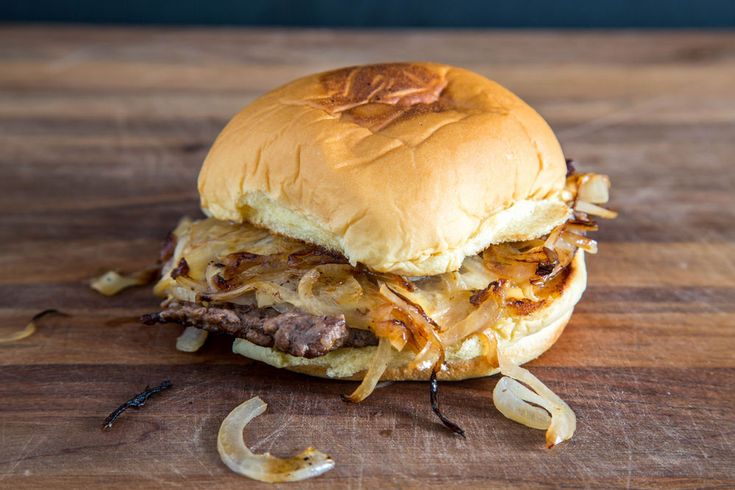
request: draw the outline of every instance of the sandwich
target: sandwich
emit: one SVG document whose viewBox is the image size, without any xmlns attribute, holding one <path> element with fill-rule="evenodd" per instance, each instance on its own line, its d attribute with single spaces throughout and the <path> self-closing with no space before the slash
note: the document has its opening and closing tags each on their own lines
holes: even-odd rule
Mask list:
<svg viewBox="0 0 735 490">
<path fill-rule="evenodd" d="M 394 63 L 350 67 L 303 77 L 263 95 L 241 110 L 224 128 L 209 151 L 197 180 L 204 219 L 183 219 L 167 238 L 161 253 L 161 276 L 153 291 L 163 299 L 161 310 L 141 317 L 145 324 L 172 323 L 187 327 L 176 344 L 182 350 L 198 350 L 210 332 L 233 337 L 233 352 L 273 366 L 313 376 L 360 381 L 347 401 L 363 401 L 381 381 L 430 380 L 433 406 L 444 423 L 458 434 L 463 431 L 440 412 L 436 397 L 437 383 L 493 375 L 499 371 L 522 383 L 497 383 L 496 404 L 506 416 L 533 426 L 555 426 L 550 445 L 572 436 L 573 412 L 521 366 L 549 349 L 563 331 L 586 285 L 585 253 L 596 253 L 597 244 L 586 233 L 598 229 L 594 217 L 614 217 L 614 213 L 598 205 L 608 200 L 609 180 L 603 175 L 576 172 L 565 157 L 552 130 L 538 113 L 502 85 L 465 69 L 433 63 Z M 554 422 L 555 411 L 566 413 L 566 422 Z"/>
</svg>

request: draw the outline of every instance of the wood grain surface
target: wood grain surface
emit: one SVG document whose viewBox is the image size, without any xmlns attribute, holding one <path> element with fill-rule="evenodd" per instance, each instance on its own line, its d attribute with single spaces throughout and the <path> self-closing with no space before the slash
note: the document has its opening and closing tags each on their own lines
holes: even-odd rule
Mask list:
<svg viewBox="0 0 735 490">
<path fill-rule="evenodd" d="M 387 32 L 97 28 L 4 26 L 0 34 L 0 336 L 19 330 L 37 311 L 55 306 L 73 316 L 47 318 L 33 337 L 0 346 L 0 488 L 257 487 L 254 482 L 232 474 L 218 461 L 215 436 L 222 418 L 240 402 L 257 394 L 271 404 L 245 435 L 254 450 L 286 455 L 311 444 L 330 453 L 338 464 L 331 473 L 293 487 L 386 488 L 545 486 L 550 487 L 735 488 L 735 33 L 392 31 Z M 468 67 L 502 82 L 537 108 L 557 132 L 567 155 L 584 162 L 582 169 L 610 174 L 613 182 L 613 206 L 622 212 L 619 220 L 602 223 L 600 254 L 589 259 L 589 287 L 560 342 L 529 367 L 576 410 L 579 428 L 573 440 L 549 451 L 543 447 L 543 433 L 514 424 L 495 411 L 490 397 L 496 378 L 444 384 L 441 395 L 445 410 L 469 432 L 466 441 L 448 434 L 431 414 L 426 383 L 393 383 L 378 390 L 361 405 L 346 405 L 337 397 L 355 384 L 309 378 L 269 368 L 230 354 L 226 339 L 214 339 L 197 355 L 175 351 L 176 327 L 146 327 L 122 320 L 156 309 L 157 301 L 145 287 L 107 300 L 86 288 L 86 279 L 109 268 L 131 270 L 150 264 L 164 235 L 183 214 L 198 216 L 195 176 L 210 143 L 233 113 L 263 91 L 303 74 L 347 64 L 426 58 Z M 125 414 L 111 431 L 100 431 L 102 420 L 117 405 L 150 384 L 169 378 L 175 387 L 150 400 L 145 408 Z"/>
</svg>

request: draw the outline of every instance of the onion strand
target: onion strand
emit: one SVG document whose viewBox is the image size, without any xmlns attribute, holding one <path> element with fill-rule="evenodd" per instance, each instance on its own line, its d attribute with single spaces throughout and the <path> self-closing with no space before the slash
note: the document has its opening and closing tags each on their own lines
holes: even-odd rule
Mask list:
<svg viewBox="0 0 735 490">
<path fill-rule="evenodd" d="M 368 397 L 374 390 L 376 386 L 386 369 L 393 355 L 391 343 L 388 338 L 383 337 L 379 339 L 379 344 L 367 372 L 358 388 L 351 394 L 342 396 L 342 400 L 354 403 L 359 403 Z"/>
<path fill-rule="evenodd" d="M 185 329 L 176 341 L 176 349 L 182 352 L 192 353 L 198 351 L 204 344 L 208 336 L 208 331 L 193 326 L 185 327 Z"/>
<path fill-rule="evenodd" d="M 618 213 L 614 211 L 610 210 L 589 202 L 581 200 L 577 200 L 574 206 L 575 211 L 586 213 L 590 215 L 598 216 L 607 219 L 613 219 L 617 217 Z"/>
<path fill-rule="evenodd" d="M 17 331 L 6 336 L 0 337 L 0 344 L 5 343 L 9 343 L 21 340 L 31 336 L 36 332 L 37 328 L 35 322 L 31 321 L 21 330 Z"/>
<path fill-rule="evenodd" d="M 18 341 L 29 337 L 37 331 L 37 321 L 48 315 L 54 314 L 64 316 L 68 316 L 68 315 L 55 309 L 46 309 L 34 315 L 29 323 L 22 329 L 6 336 L 0 337 L 0 344 Z"/>
<path fill-rule="evenodd" d="M 128 275 L 123 275 L 113 270 L 108 271 L 100 276 L 93 279 L 90 283 L 91 288 L 106 296 L 112 296 L 117 294 L 125 289 L 135 286 L 142 286 L 148 284 L 153 281 L 159 272 L 159 268 L 157 267 L 149 267 L 135 272 Z"/>
<path fill-rule="evenodd" d="M 221 424 L 217 440 L 217 446 L 219 454 L 224 464 L 235 473 L 263 482 L 273 483 L 299 481 L 320 475 L 334 468 L 335 464 L 332 458 L 312 447 L 307 448 L 298 454 L 288 458 L 281 458 L 274 456 L 267 452 L 262 454 L 254 454 L 245 444 L 243 438 L 243 431 L 246 425 L 256 417 L 264 413 L 268 405 L 258 397 L 254 397 L 241 404 L 229 413 Z"/>
</svg>

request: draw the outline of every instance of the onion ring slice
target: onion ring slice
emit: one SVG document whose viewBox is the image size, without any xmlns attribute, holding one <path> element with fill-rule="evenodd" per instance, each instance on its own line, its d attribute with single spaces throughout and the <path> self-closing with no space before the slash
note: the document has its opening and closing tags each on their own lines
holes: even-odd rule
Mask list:
<svg viewBox="0 0 735 490">
<path fill-rule="evenodd" d="M 265 412 L 267 404 L 257 396 L 246 401 L 231 411 L 221 424 L 217 440 L 218 451 L 224 464 L 235 473 L 263 482 L 273 483 L 299 481 L 320 475 L 334 468 L 335 464 L 332 458 L 312 447 L 306 449 L 300 453 L 289 458 L 278 458 L 269 453 L 255 454 L 245 445 L 243 438 L 243 429 L 251 420 Z"/>
<path fill-rule="evenodd" d="M 535 393 L 514 379 L 505 376 L 500 379 L 493 392 L 493 401 L 496 407 L 504 416 L 521 424 L 536 429 L 543 430 L 547 430 L 551 423 L 551 417 L 547 411 L 541 407 L 546 405 L 545 401 Z M 533 402 L 535 405 L 528 404 Z"/>
</svg>

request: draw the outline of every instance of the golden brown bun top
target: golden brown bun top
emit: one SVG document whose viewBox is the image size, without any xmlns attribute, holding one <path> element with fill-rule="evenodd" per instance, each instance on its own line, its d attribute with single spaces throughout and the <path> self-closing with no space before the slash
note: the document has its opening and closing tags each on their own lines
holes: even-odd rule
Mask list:
<svg viewBox="0 0 735 490">
<path fill-rule="evenodd" d="M 414 275 L 431 275 L 458 269 L 464 257 L 476 253 L 493 243 L 534 238 L 543 234 L 567 218 L 568 209 L 558 196 L 565 182 L 566 165 L 558 141 L 544 119 L 510 91 L 478 74 L 451 66 L 427 63 L 394 63 L 351 67 L 300 78 L 255 100 L 230 121 L 211 148 L 198 179 L 204 212 L 219 219 L 253 222 L 280 233 L 342 252 L 353 263 L 360 262 L 375 270 Z"/>
</svg>

